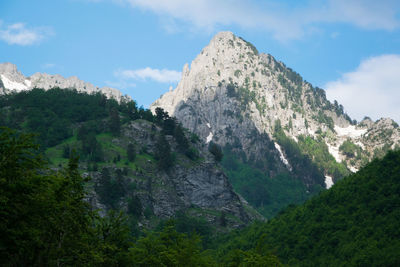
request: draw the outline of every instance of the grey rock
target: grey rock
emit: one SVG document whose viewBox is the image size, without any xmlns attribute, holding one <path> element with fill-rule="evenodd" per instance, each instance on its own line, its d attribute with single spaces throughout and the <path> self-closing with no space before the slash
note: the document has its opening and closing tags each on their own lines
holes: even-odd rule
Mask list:
<svg viewBox="0 0 400 267">
<path fill-rule="evenodd" d="M 34 88 L 40 88 L 46 90 L 54 88 L 67 89 L 75 89 L 79 92 L 85 92 L 89 94 L 101 93 L 105 95 L 109 98 L 113 98 L 119 101 L 126 100 L 130 100 L 130 97 L 122 94 L 119 90 L 108 87 L 97 87 L 90 83 L 82 81 L 75 76 L 65 78 L 58 74 L 54 75 L 43 73 L 36 73 L 29 77 L 26 77 L 18 71 L 16 65 L 9 63 L 2 63 L 0 66 L 0 94 L 9 93 L 15 91 L 20 92 L 18 91 L 30 90 Z"/>
<path fill-rule="evenodd" d="M 228 144 L 233 145 L 246 154 L 247 158 L 256 161 L 265 158 L 266 151 L 276 159 L 279 155 L 282 160 L 276 168 L 281 169 L 284 164 L 290 171 L 290 163 L 285 165 L 285 151 L 279 152 L 276 148 L 274 134 L 276 121 L 280 122 L 286 135 L 297 142 L 299 136 L 310 136 L 314 138 L 322 138 L 337 161 L 342 162 L 352 171 L 357 171 L 367 160 L 371 160 L 375 155 L 375 151 L 399 146 L 400 140 L 399 135 L 400 131 L 391 120 L 373 122 L 366 120 L 354 125 L 338 103 L 332 103 L 326 99 L 324 90 L 314 87 L 269 54 L 259 54 L 254 46 L 230 32 L 219 32 L 193 61 L 190 66 L 185 64 L 181 80 L 175 89 L 163 95 L 150 106 L 153 111 L 159 106 L 175 117 L 187 128 L 199 135 L 204 142 L 212 141 L 224 146 Z M 347 139 L 362 148 L 362 157 L 350 158 L 338 149 Z M 328 170 L 324 170 L 324 175 L 331 175 Z"/>
<path fill-rule="evenodd" d="M 206 146 L 200 142 L 192 145 L 199 153 L 200 159 L 193 161 L 183 155 L 179 152 L 177 143 L 173 137 L 167 135 L 166 138 L 170 144 L 172 150 L 178 158 L 169 171 L 158 170 L 154 161 L 142 162 L 138 170 L 131 170 L 124 178 L 136 184 L 135 190 L 127 192 L 125 198 L 120 201 L 123 208 L 127 209 L 127 199 L 133 195 L 138 196 L 144 210 L 149 208 L 157 217 L 166 219 L 174 216 L 178 211 L 189 212 L 195 216 L 206 216 L 210 222 L 218 220 L 218 213 L 223 212 L 238 220 L 228 219 L 228 227 L 235 227 L 243 226 L 255 220 L 263 220 L 262 216 L 255 211 L 235 193 L 226 175 L 222 172 L 221 168 L 208 151 Z M 161 131 L 159 127 L 145 120 L 136 120 L 123 127 L 121 136 L 115 139 L 115 144 L 126 147 L 130 141 L 135 145 L 137 153 L 144 147 L 147 154 L 154 154 L 155 150 L 157 137 Z M 90 199 L 91 203 L 99 208 L 104 208 L 95 193 Z M 100 176 L 100 172 L 92 172 L 92 176 L 96 185 Z M 110 173 L 115 173 L 116 167 L 110 164 Z M 142 216 L 142 223 L 146 223 Z"/>
</svg>

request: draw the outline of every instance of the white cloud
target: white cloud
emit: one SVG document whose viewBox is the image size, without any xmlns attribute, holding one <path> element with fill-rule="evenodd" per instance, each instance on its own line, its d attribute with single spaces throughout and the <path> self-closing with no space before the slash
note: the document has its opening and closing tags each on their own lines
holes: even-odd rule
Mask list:
<svg viewBox="0 0 400 267">
<path fill-rule="evenodd" d="M 322 16 L 326 19 L 321 18 L 321 21 L 334 22 L 346 22 L 362 28 L 375 30 L 376 29 L 393 30 L 399 27 L 399 20 L 395 17 L 399 14 L 400 3 L 396 0 L 382 0 L 378 1 L 374 0 L 329 0 L 329 11 L 324 12 Z"/>
<path fill-rule="evenodd" d="M 316 27 L 324 23 L 345 23 L 368 30 L 393 30 L 398 28 L 400 24 L 398 18 L 400 2 L 395 0 L 350 0 L 306 1 L 292 5 L 272 0 L 260 2 L 253 0 L 248 1 L 234 0 L 168 0 L 118 0 L 124 1 L 133 7 L 151 11 L 159 15 L 164 23 L 170 19 L 186 22 L 198 29 L 212 30 L 217 26 L 237 25 L 246 28 L 251 28 L 265 30 L 272 33 L 275 38 L 283 41 L 300 38 L 307 34 L 314 32 Z M 167 30 L 171 27 L 163 25 Z M 171 21 L 172 26 L 176 25 Z"/>
<path fill-rule="evenodd" d="M 400 123 L 400 55 L 395 54 L 372 57 L 361 62 L 359 66 L 355 71 L 343 74 L 341 78 L 336 81 L 329 82 L 325 85 L 327 97 L 331 100 L 335 99 L 344 106 L 345 109 L 351 117 L 361 120 L 364 116 L 369 116 L 373 119 L 378 119 L 382 117 L 389 117 Z"/>
<path fill-rule="evenodd" d="M 55 67 L 57 65 L 53 63 L 46 63 L 42 65 L 42 68 L 46 69 L 50 69 Z"/>
<path fill-rule="evenodd" d="M 27 27 L 24 23 L 17 23 L 9 25 L 4 25 L 0 20 L 0 39 L 6 42 L 11 45 L 20 45 L 25 46 L 39 43 L 47 36 L 53 32 L 48 28 L 44 27 L 36 28 L 31 28 Z"/>
<path fill-rule="evenodd" d="M 179 81 L 181 77 L 181 72 L 175 71 L 176 70 L 160 69 L 162 70 L 157 69 L 153 69 L 149 67 L 146 67 L 146 68 L 134 70 L 120 70 L 116 72 L 115 73 L 116 76 L 120 78 L 126 79 L 141 80 L 151 80 L 162 83 L 174 83 Z"/>
</svg>

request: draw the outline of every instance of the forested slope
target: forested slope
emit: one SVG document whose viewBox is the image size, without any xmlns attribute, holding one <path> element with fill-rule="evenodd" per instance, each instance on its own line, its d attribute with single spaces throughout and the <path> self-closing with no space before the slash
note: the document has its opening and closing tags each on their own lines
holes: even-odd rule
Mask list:
<svg viewBox="0 0 400 267">
<path fill-rule="evenodd" d="M 234 248 L 246 249 L 260 247 L 273 252 L 284 262 L 292 266 L 399 266 L 400 260 L 400 151 L 388 153 L 383 159 L 376 159 L 358 172 L 340 181 L 329 190 L 322 192 L 303 205 L 290 207 L 269 222 L 256 224 L 242 232 L 230 235 L 227 239 L 223 251 L 230 251 Z"/>
</svg>

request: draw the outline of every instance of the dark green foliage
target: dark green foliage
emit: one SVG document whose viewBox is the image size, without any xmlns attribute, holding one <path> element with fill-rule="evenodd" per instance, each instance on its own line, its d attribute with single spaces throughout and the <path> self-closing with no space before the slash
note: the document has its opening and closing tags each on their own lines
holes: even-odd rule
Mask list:
<svg viewBox="0 0 400 267">
<path fill-rule="evenodd" d="M 33 89 L 33 90 L 21 92 L 17 94 L 12 94 L 0 96 L 0 108 L 2 116 L 2 125 L 21 130 L 38 133 L 37 139 L 43 149 L 56 145 L 66 138 L 71 137 L 73 125 L 77 123 L 87 122 L 78 134 L 78 140 L 82 140 L 84 136 L 91 132 L 99 133 L 102 129 L 103 124 L 102 120 L 112 114 L 113 130 L 114 134 L 118 132 L 118 126 L 116 122 L 117 116 L 116 110 L 123 115 L 131 119 L 143 118 L 152 121 L 153 117 L 150 111 L 136 108 L 136 103 L 132 101 L 126 101 L 119 104 L 113 99 L 107 99 L 104 95 L 100 94 L 89 95 L 84 93 L 79 93 L 75 90 L 68 90 L 54 89 L 45 91 L 40 89 Z"/>
<path fill-rule="evenodd" d="M 334 177 L 334 181 L 336 181 L 351 173 L 346 169 L 346 166 L 342 163 L 338 163 L 330 153 L 326 144 L 321 137 L 314 139 L 313 137 L 300 135 L 298 138 L 298 144 L 303 152 L 307 154 L 309 157 L 313 158 L 316 165 L 322 169 L 326 170 L 326 173 Z"/>
<path fill-rule="evenodd" d="M 231 83 L 227 85 L 227 96 L 232 98 L 235 97 L 236 97 L 236 88 L 234 84 Z"/>
<path fill-rule="evenodd" d="M 103 160 L 103 152 L 101 144 L 98 142 L 94 133 L 89 133 L 89 134 L 85 136 L 82 140 L 82 154 L 87 157 L 89 161 L 99 162 Z"/>
<path fill-rule="evenodd" d="M 166 113 L 162 108 L 157 107 L 155 111 L 156 115 L 155 118 L 155 122 L 162 127 L 164 135 L 173 135 L 177 124 L 176 119 L 169 116 L 167 111 Z"/>
<path fill-rule="evenodd" d="M 155 231 L 159 231 L 163 229 L 167 226 L 173 225 L 176 231 L 180 233 L 186 234 L 188 237 L 194 234 L 201 236 L 201 243 L 204 249 L 208 248 L 214 245 L 212 241 L 215 236 L 215 228 L 213 224 L 209 222 L 204 218 L 200 217 L 194 217 L 189 215 L 189 214 L 182 211 L 178 211 L 174 217 L 168 220 L 161 222 L 155 229 Z"/>
<path fill-rule="evenodd" d="M 293 83 L 298 85 L 302 85 L 303 80 L 301 76 L 290 68 L 288 66 L 285 73 L 287 78 Z"/>
<path fill-rule="evenodd" d="M 108 168 L 103 168 L 101 172 L 100 178 L 96 184 L 95 189 L 99 197 L 101 202 L 110 208 L 115 209 L 119 208 L 120 199 L 125 196 L 127 185 L 124 180 L 122 175 L 122 171 L 118 169 L 113 176 Z"/>
<path fill-rule="evenodd" d="M 199 236 L 195 235 L 187 236 L 186 234 L 178 233 L 175 229 L 173 225 L 167 225 L 161 232 L 149 233 L 144 237 L 139 238 L 134 247 L 130 251 L 131 260 L 135 263 L 135 266 L 212 266 L 212 259 L 207 257 L 203 252 L 202 254 L 200 244 L 201 240 Z"/>
<path fill-rule="evenodd" d="M 222 160 L 223 156 L 222 150 L 220 146 L 217 144 L 211 141 L 209 144 L 208 149 L 211 154 L 213 154 L 214 158 L 217 162 L 220 162 Z"/>
<path fill-rule="evenodd" d="M 89 132 L 86 126 L 84 125 L 83 125 L 79 127 L 77 133 L 77 140 L 81 140 L 81 141 L 85 139 Z"/>
<path fill-rule="evenodd" d="M 251 43 L 247 41 L 240 37 L 239 38 L 246 43 L 249 48 L 250 46 L 250 48 L 255 55 L 258 55 L 259 53 L 256 47 Z"/>
<path fill-rule="evenodd" d="M 9 173 L 9 180 L 15 179 L 18 183 L 9 183 L 0 175 L 0 265 L 11 266 L 134 266 L 149 260 L 137 254 L 143 252 L 140 241 L 136 244 L 130 243 L 131 235 L 140 236 L 138 220 L 155 220 L 151 204 L 141 202 L 142 197 L 141 192 L 132 191 L 128 177 L 123 177 L 134 173 L 122 169 L 123 164 L 136 167 L 136 173 L 142 174 L 139 161 L 152 162 L 152 155 L 141 155 L 131 163 L 125 162 L 123 146 L 116 146 L 108 141 L 111 137 L 110 132 L 111 113 L 118 114 L 121 126 L 133 119 L 145 119 L 151 122 L 156 121 L 151 112 L 142 108 L 136 109 L 134 102 L 119 104 L 102 96 L 79 94 L 75 91 L 68 91 L 72 99 L 78 99 L 75 103 L 57 110 L 57 106 L 40 107 L 57 115 L 62 124 L 54 124 L 55 129 L 70 128 L 71 134 L 68 139 L 62 138 L 55 142 L 57 146 L 48 148 L 48 142 L 41 139 L 45 136 L 39 131 L 38 140 L 47 147 L 46 153 L 56 158 L 53 164 L 61 170 L 57 172 L 47 169 L 39 159 L 36 162 L 36 147 L 30 143 L 25 147 L 16 141 L 8 142 L 24 150 L 15 157 L 8 150 L 7 142 L 2 142 L 0 148 L 2 155 L 0 174 Z M 176 229 L 186 234 L 164 234 L 165 230 L 151 234 L 157 241 L 153 245 L 163 244 L 158 258 L 174 263 L 192 266 L 210 265 L 215 266 L 218 259 L 211 257 L 212 253 L 203 251 L 201 246 L 211 245 L 212 231 L 205 219 L 192 217 L 188 215 L 176 219 Z M 161 169 L 173 166 L 174 156 L 169 145 L 170 140 L 176 139 L 179 152 L 194 160 L 198 158 L 198 151 L 191 145 L 200 141 L 197 136 L 191 134 L 189 143 L 185 130 L 172 119 L 166 123 L 170 118 L 166 112 L 157 123 L 162 130 L 155 154 Z M 27 122 L 32 114 L 25 112 L 26 107 L 22 103 L 29 103 L 39 94 L 53 102 L 57 102 L 64 94 L 63 90 L 35 91 L 31 94 L 27 92 L 15 102 L 16 95 L 0 96 L 0 108 L 4 124 L 15 124 L 22 132 L 27 130 Z M 118 212 L 109 212 L 103 217 L 99 217 L 88 204 L 87 200 L 91 199 L 83 188 L 94 189 L 100 201 L 109 209 L 127 209 L 128 219 Z M 101 174 L 93 172 L 94 184 L 83 179 L 79 174 L 76 153 L 73 149 L 77 149 L 84 163 L 78 164 L 90 171 L 102 170 Z M 71 109 L 78 109 L 82 106 L 93 106 L 93 112 L 89 112 L 77 119 L 73 118 L 77 113 Z M 215 224 L 222 225 L 232 221 L 231 215 L 226 213 L 218 218 Z M 68 153 L 71 158 L 67 169 L 61 169 L 66 163 L 65 159 Z M 157 126 L 152 126 L 151 133 L 156 137 Z M 203 243 L 193 232 L 204 235 Z M 116 167 L 109 167 L 114 158 Z M 121 208 L 120 203 L 128 204 Z M 21 140 L 26 140 L 22 133 Z M 121 155 L 124 162 L 119 162 Z M 8 159 L 12 164 L 7 166 Z M 81 102 L 80 97 L 87 100 Z M 68 105 L 69 100 L 64 101 Z"/>
<path fill-rule="evenodd" d="M 127 149 L 127 153 L 128 161 L 133 162 L 135 160 L 136 154 L 135 147 L 131 142 L 129 145 L 128 143 Z"/>
<path fill-rule="evenodd" d="M 227 225 L 226 215 L 225 212 L 221 212 L 221 213 L 218 219 L 219 222 L 218 222 L 220 226 L 224 227 L 228 226 Z"/>
<path fill-rule="evenodd" d="M 308 189 L 300 180 L 290 176 L 289 173 L 282 173 L 277 176 L 272 178 L 259 168 L 253 166 L 249 163 L 241 161 L 239 156 L 226 147 L 224 150 L 224 157 L 222 161 L 223 168 L 235 190 L 237 192 L 241 195 L 258 211 L 267 218 L 271 218 L 277 214 L 283 208 L 290 204 L 298 204 L 302 203 L 316 193 L 314 192 L 307 193 Z"/>
<path fill-rule="evenodd" d="M 325 186 L 324 181 L 324 176 L 321 169 L 319 169 L 317 165 L 313 163 L 309 156 L 303 153 L 298 144 L 292 139 L 287 137 L 283 131 L 280 125 L 280 121 L 277 121 L 275 127 L 275 137 L 280 146 L 282 146 L 287 157 L 294 171 L 292 172 L 296 173 L 296 176 L 301 177 L 306 184 L 311 184 L 323 187 Z"/>
<path fill-rule="evenodd" d="M 318 121 L 320 123 L 326 124 L 328 128 L 330 128 L 333 132 L 334 130 L 334 123 L 332 118 L 324 113 L 321 109 L 318 113 L 318 116 L 314 116 L 314 119 Z"/>
<path fill-rule="evenodd" d="M 169 117 L 168 113 L 163 110 L 162 108 L 158 107 L 155 110 L 156 115 L 155 116 L 155 122 L 161 124 L 165 119 Z"/>
<path fill-rule="evenodd" d="M 125 249 L 117 244 L 96 235 L 97 225 L 92 219 L 96 217 L 85 200 L 84 182 L 77 169 L 79 160 L 72 154 L 67 169 L 57 172 L 46 169 L 44 163 L 37 154 L 37 146 L 32 143 L 32 135 L 18 134 L 8 129 L 2 128 L 0 132 L 0 260 L 1 266 L 57 266 L 64 265 L 69 266 L 96 265 L 107 261 L 108 255 L 98 246 L 101 242 L 106 248 Z M 121 263 L 120 258 L 114 254 L 113 259 L 117 265 Z M 109 230 L 119 232 L 118 227 Z M 122 243 L 124 239 L 119 236 Z"/>
<path fill-rule="evenodd" d="M 100 95 L 92 95 L 78 94 L 76 91 L 55 89 L 46 91 L 35 89 L 34 90 L 3 96 L 1 95 L 0 108 L 11 107 L 5 112 L 6 118 L 6 126 L 13 126 L 19 128 L 23 127 L 27 130 L 37 132 L 40 138 L 38 138 L 43 146 L 52 146 L 58 143 L 62 140 L 72 135 L 71 126 L 72 123 L 80 122 L 100 117 L 108 116 L 103 107 L 99 106 Z M 16 113 L 18 120 L 15 120 Z M 26 122 L 26 124 L 21 123 Z"/>
<path fill-rule="evenodd" d="M 135 217 L 135 218 L 139 218 L 141 215 L 143 211 L 143 208 L 140 199 L 136 196 L 132 196 L 128 201 L 128 214 L 129 214 Z"/>
<path fill-rule="evenodd" d="M 238 249 L 230 251 L 223 259 L 223 266 L 255 266 L 259 267 L 268 266 L 278 267 L 283 266 L 277 257 L 268 252 L 255 250 L 251 250 L 245 251 Z"/>
<path fill-rule="evenodd" d="M 159 169 L 163 170 L 167 170 L 172 167 L 173 162 L 173 158 L 171 153 L 171 149 L 169 144 L 164 134 L 161 133 L 158 137 L 157 139 L 156 146 L 155 157 L 158 161 L 158 165 Z"/>
<path fill-rule="evenodd" d="M 199 154 L 198 150 L 193 147 L 188 147 L 190 148 L 186 150 L 185 154 L 189 159 L 194 160 L 198 159 L 199 158 Z"/>
<path fill-rule="evenodd" d="M 172 118 L 167 115 L 168 116 L 163 122 L 163 131 L 165 135 L 174 135 L 174 133 L 176 125 L 176 119 L 174 118 Z"/>
<path fill-rule="evenodd" d="M 288 208 L 278 216 L 266 223 L 256 224 L 243 232 L 229 236 L 229 242 L 222 246 L 231 252 L 234 248 L 254 248 L 261 244 L 268 250 L 273 250 L 279 258 L 291 266 L 399 266 L 400 262 L 400 207 L 400 152 L 389 152 L 383 160 L 375 160 L 355 174 L 341 180 L 329 190 L 323 192 L 301 206 Z"/>
<path fill-rule="evenodd" d="M 118 136 L 120 135 L 121 127 L 120 119 L 118 111 L 116 108 L 112 108 L 110 112 L 110 118 L 109 125 L 110 131 L 113 135 L 114 136 Z"/>
<path fill-rule="evenodd" d="M 63 148 L 63 152 L 62 157 L 68 159 L 70 156 L 71 149 L 69 145 L 64 145 Z"/>
<path fill-rule="evenodd" d="M 141 118 L 137 107 L 136 102 L 132 101 L 126 101 L 128 102 L 122 101 L 124 102 L 120 103 L 121 111 L 126 114 L 130 118 L 128 119 L 135 120 Z"/>
<path fill-rule="evenodd" d="M 186 155 L 189 159 L 194 160 L 198 159 L 199 155 L 198 151 L 193 147 L 190 144 L 188 139 L 185 134 L 184 128 L 180 124 L 176 124 L 175 127 L 174 133 L 174 137 L 178 145 L 178 148 L 180 152 Z"/>
<path fill-rule="evenodd" d="M 121 212 L 111 210 L 107 212 L 106 216 L 102 217 L 97 216 L 94 221 L 95 229 L 95 234 L 97 238 L 96 243 L 97 248 L 97 253 L 102 256 L 101 261 L 97 262 L 90 262 L 90 265 L 97 266 L 132 266 L 133 263 L 130 258 L 129 249 L 133 244 L 131 241 L 131 232 L 128 223 L 128 218 Z"/>
<path fill-rule="evenodd" d="M 349 140 L 345 140 L 339 148 L 339 151 L 346 155 L 348 157 L 352 158 L 357 156 L 360 157 L 361 155 L 361 148 L 353 143 Z"/>
<path fill-rule="evenodd" d="M 178 145 L 178 148 L 180 151 L 185 153 L 189 148 L 189 144 L 188 140 L 185 135 L 183 129 L 181 125 L 177 125 L 175 128 L 174 135 L 176 141 Z"/>
</svg>

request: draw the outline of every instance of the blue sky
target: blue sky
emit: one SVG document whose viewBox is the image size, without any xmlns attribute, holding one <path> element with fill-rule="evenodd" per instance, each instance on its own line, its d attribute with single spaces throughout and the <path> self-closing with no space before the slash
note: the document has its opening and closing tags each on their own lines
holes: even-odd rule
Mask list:
<svg viewBox="0 0 400 267">
<path fill-rule="evenodd" d="M 2 0 L 0 4 L 0 62 L 13 62 L 25 76 L 29 76 L 36 72 L 46 72 L 52 74 L 60 74 L 66 77 L 74 75 L 98 86 L 109 86 L 117 88 L 129 95 L 141 105 L 147 107 L 171 86 L 176 87 L 183 65 L 191 62 L 216 32 L 228 30 L 254 44 L 260 52 L 269 53 L 299 73 L 312 84 L 326 89 L 329 99 L 337 99 L 351 116 L 359 120 L 366 114 L 374 119 L 390 116 L 400 122 L 400 1 L 343 0 L 258 1 L 254 0 L 97 0 Z"/>
</svg>

